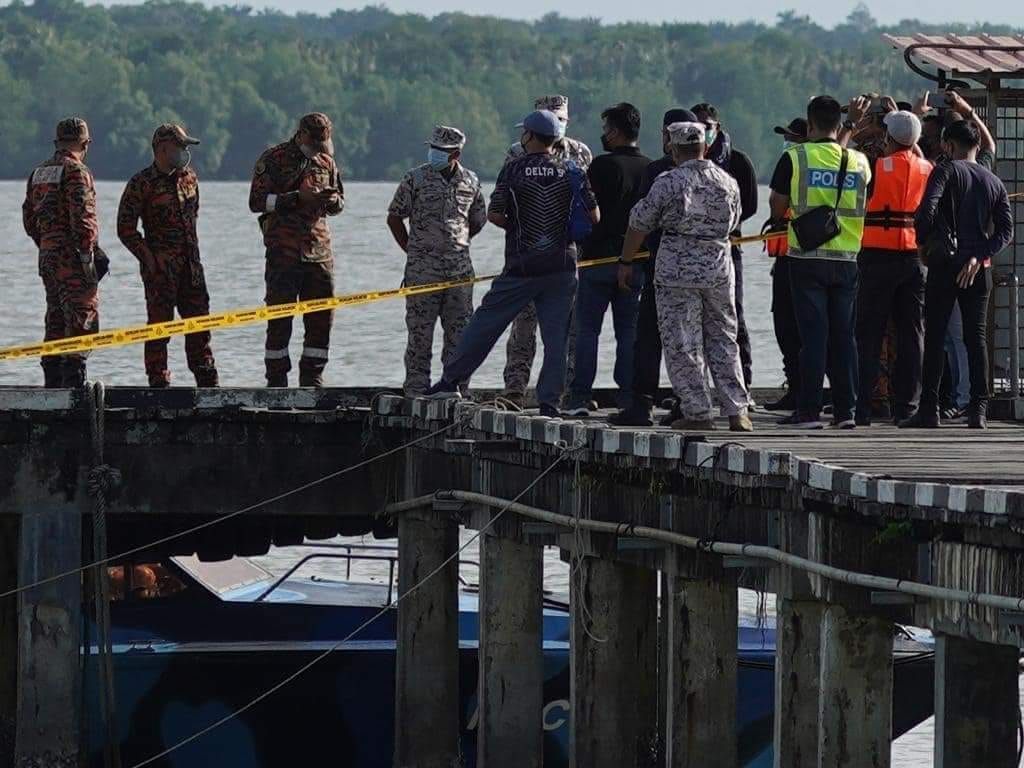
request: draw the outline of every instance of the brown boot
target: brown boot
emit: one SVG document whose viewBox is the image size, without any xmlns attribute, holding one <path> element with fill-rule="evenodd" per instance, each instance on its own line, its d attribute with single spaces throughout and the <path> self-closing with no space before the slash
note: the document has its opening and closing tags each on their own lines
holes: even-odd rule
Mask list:
<svg viewBox="0 0 1024 768">
<path fill-rule="evenodd" d="M 753 424 L 748 414 L 741 414 L 739 415 L 734 415 L 729 417 L 729 429 L 733 432 L 753 432 Z"/>
<path fill-rule="evenodd" d="M 219 385 L 219 378 L 216 369 L 203 369 L 195 373 L 196 384 L 197 388 L 217 388 Z"/>
<path fill-rule="evenodd" d="M 684 417 L 676 420 L 671 423 L 672 430 L 687 431 L 713 431 L 715 427 L 713 419 L 689 419 Z"/>
</svg>

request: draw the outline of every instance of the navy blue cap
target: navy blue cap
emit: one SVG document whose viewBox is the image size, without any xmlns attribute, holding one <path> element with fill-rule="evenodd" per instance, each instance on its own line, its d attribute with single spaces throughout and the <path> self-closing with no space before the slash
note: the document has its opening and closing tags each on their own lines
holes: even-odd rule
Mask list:
<svg viewBox="0 0 1024 768">
<path fill-rule="evenodd" d="M 698 122 L 696 115 L 690 110 L 681 108 L 669 109 L 664 115 L 663 120 L 663 128 L 667 128 L 671 124 L 679 122 Z"/>
<path fill-rule="evenodd" d="M 537 110 L 527 115 L 521 123 L 516 126 L 524 129 L 541 136 L 550 137 L 559 137 L 563 130 L 562 125 L 555 113 L 548 110 Z"/>
</svg>

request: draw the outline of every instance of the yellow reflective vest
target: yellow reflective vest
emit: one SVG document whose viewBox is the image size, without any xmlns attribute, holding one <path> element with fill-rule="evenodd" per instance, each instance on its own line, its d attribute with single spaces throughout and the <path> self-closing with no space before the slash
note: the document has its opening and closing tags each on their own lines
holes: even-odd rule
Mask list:
<svg viewBox="0 0 1024 768">
<path fill-rule="evenodd" d="M 835 206 L 838 178 L 843 148 L 837 142 L 808 142 L 786 149 L 792 164 L 790 199 L 794 219 L 818 206 Z M 868 184 L 871 178 L 871 170 L 866 156 L 859 151 L 848 149 L 847 171 L 837 213 L 841 231 L 839 235 L 819 247 L 816 251 L 828 251 L 836 258 L 854 259 L 860 250 L 864 227 Z M 792 255 L 799 256 L 801 248 L 791 227 L 788 239 Z"/>
</svg>

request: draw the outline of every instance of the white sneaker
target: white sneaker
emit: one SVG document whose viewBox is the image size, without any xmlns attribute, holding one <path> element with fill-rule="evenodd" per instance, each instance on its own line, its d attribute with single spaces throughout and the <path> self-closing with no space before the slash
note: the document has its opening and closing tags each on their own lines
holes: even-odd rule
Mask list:
<svg viewBox="0 0 1024 768">
<path fill-rule="evenodd" d="M 590 414 L 590 410 L 585 405 L 580 405 L 561 410 L 561 414 L 572 417 L 588 417 Z"/>
</svg>

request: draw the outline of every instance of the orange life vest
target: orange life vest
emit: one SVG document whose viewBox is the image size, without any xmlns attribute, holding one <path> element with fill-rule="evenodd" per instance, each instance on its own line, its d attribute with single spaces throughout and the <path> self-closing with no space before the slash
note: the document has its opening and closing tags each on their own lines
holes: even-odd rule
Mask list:
<svg viewBox="0 0 1024 768">
<path fill-rule="evenodd" d="M 914 224 L 914 216 L 923 197 L 932 166 L 930 162 L 916 155 L 909 148 L 878 159 L 875 164 L 874 191 L 867 204 L 862 248 L 873 248 L 906 251 L 915 251 L 917 246 Z"/>
</svg>

